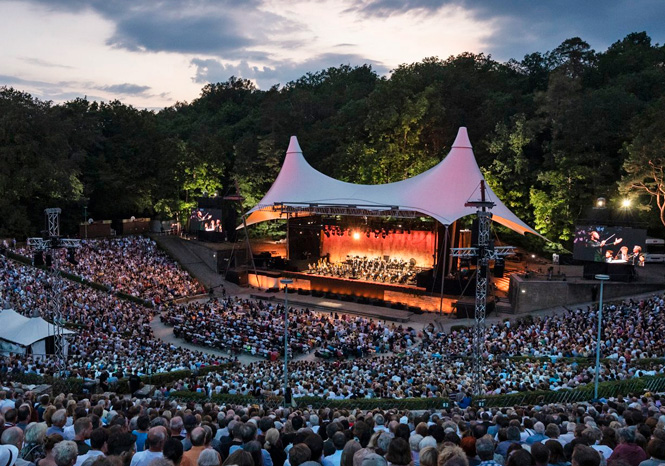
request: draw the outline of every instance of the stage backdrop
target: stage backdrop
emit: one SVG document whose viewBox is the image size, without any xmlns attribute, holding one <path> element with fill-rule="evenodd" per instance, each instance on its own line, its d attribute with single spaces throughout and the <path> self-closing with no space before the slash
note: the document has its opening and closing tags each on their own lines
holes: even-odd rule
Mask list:
<svg viewBox="0 0 665 466">
<path fill-rule="evenodd" d="M 417 267 L 431 268 L 434 264 L 433 258 L 435 237 L 433 232 L 425 231 L 413 231 L 409 233 L 391 233 L 385 238 L 380 237 L 376 238 L 372 232 L 368 238 L 364 232 L 359 232 L 359 239 L 354 239 L 353 234 L 341 236 L 332 235 L 328 237 L 321 232 L 321 256 L 330 254 L 330 262 L 341 262 L 346 260 L 347 255 L 371 258 L 389 256 L 390 260 L 395 259 L 409 261 L 412 257 L 416 262 Z"/>
</svg>

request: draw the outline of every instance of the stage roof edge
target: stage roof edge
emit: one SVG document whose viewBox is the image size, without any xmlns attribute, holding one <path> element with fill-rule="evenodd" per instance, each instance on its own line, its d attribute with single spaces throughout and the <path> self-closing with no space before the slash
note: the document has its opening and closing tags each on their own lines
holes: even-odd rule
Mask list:
<svg viewBox="0 0 665 466">
<path fill-rule="evenodd" d="M 246 213 L 246 225 L 250 225 L 274 219 L 285 219 L 289 216 L 301 216 L 319 214 L 328 215 L 391 216 L 401 218 L 410 218 L 428 215 L 446 226 L 463 217 L 475 214 L 475 209 L 464 205 L 478 197 L 480 183 L 484 178 L 477 164 L 466 128 L 461 126 L 448 155 L 438 164 L 426 171 L 408 179 L 392 183 L 373 185 L 354 184 L 334 179 L 316 170 L 305 160 L 296 136 L 291 137 L 284 162 L 274 183 L 260 202 Z M 511 212 L 486 184 L 487 199 L 495 204 L 492 210 L 493 220 L 523 235 L 529 233 L 545 238 Z"/>
</svg>

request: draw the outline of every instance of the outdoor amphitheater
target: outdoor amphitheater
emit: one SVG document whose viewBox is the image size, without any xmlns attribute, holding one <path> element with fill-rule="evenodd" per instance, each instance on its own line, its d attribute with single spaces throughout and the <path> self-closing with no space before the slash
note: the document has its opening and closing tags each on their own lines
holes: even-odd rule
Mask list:
<svg viewBox="0 0 665 466">
<path fill-rule="evenodd" d="M 502 2 L 349 0 L 220 2 L 202 0 L 146 2 L 2 0 L 0 93 L 0 466 L 665 466 L 665 89 L 664 2 L 624 2 Z M 616 30 L 633 31 L 617 41 Z"/>
</svg>

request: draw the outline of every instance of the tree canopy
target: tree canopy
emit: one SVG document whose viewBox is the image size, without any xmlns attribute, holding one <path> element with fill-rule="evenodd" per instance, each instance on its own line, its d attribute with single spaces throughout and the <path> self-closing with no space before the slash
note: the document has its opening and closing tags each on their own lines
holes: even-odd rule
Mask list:
<svg viewBox="0 0 665 466">
<path fill-rule="evenodd" d="M 643 203 L 642 219 L 654 227 L 665 224 L 665 192 L 662 176 L 665 159 L 665 49 L 643 32 L 630 34 L 598 53 L 579 37 L 568 39 L 551 51 L 530 53 L 522 59 L 499 63 L 487 55 L 467 53 L 443 59 L 432 57 L 396 68 L 389 77 L 381 77 L 369 66 L 341 66 L 313 72 L 285 85 L 260 91 L 248 80 L 232 77 L 227 82 L 206 84 L 197 99 L 154 112 L 135 108 L 117 101 L 101 103 L 78 99 L 61 104 L 43 101 L 13 88 L 0 87 L 0 216 L 0 236 L 28 237 L 42 230 L 44 207 L 57 206 L 74 213 L 62 220 L 72 232 L 84 205 L 95 219 L 126 218 L 130 216 L 184 217 L 199 195 L 232 191 L 237 181 L 245 198 L 244 210 L 254 205 L 274 182 L 291 135 L 297 135 L 311 165 L 330 176 L 357 183 L 385 183 L 413 176 L 438 163 L 447 154 L 459 126 L 467 126 L 479 164 L 493 189 L 515 213 L 553 241 L 570 242 L 574 225 L 598 196 L 615 201 L 630 194 Z"/>
</svg>

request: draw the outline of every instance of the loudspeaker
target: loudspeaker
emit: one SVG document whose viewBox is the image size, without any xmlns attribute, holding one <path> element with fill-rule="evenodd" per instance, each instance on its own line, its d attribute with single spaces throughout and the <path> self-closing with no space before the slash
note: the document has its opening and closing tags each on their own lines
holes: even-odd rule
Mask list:
<svg viewBox="0 0 665 466">
<path fill-rule="evenodd" d="M 75 249 L 73 248 L 71 248 L 67 250 L 67 261 L 73 265 L 77 265 L 78 263 L 78 261 L 76 259 L 75 253 Z"/>
<path fill-rule="evenodd" d="M 416 278 L 417 286 L 423 288 L 429 288 L 432 286 L 433 276 L 433 268 L 428 270 L 422 271 L 417 273 Z"/>
<path fill-rule="evenodd" d="M 471 230 L 471 245 L 472 247 L 476 247 L 478 246 L 479 236 L 479 223 L 477 218 L 473 220 Z"/>
<path fill-rule="evenodd" d="M 230 269 L 227 275 L 226 280 L 232 283 L 234 283 L 240 286 L 248 286 L 248 273 L 246 269 Z"/>
<path fill-rule="evenodd" d="M 45 257 L 45 263 L 46 267 L 51 267 L 52 265 L 52 258 L 51 254 L 46 254 Z"/>
<path fill-rule="evenodd" d="M 505 267 L 505 263 L 504 259 L 497 259 L 496 261 L 495 259 L 495 264 L 493 272 L 495 278 L 503 278 L 504 274 Z"/>
<path fill-rule="evenodd" d="M 34 252 L 33 261 L 35 266 L 43 266 L 44 264 L 44 257 L 43 252 L 36 252 L 35 254 Z"/>
</svg>

